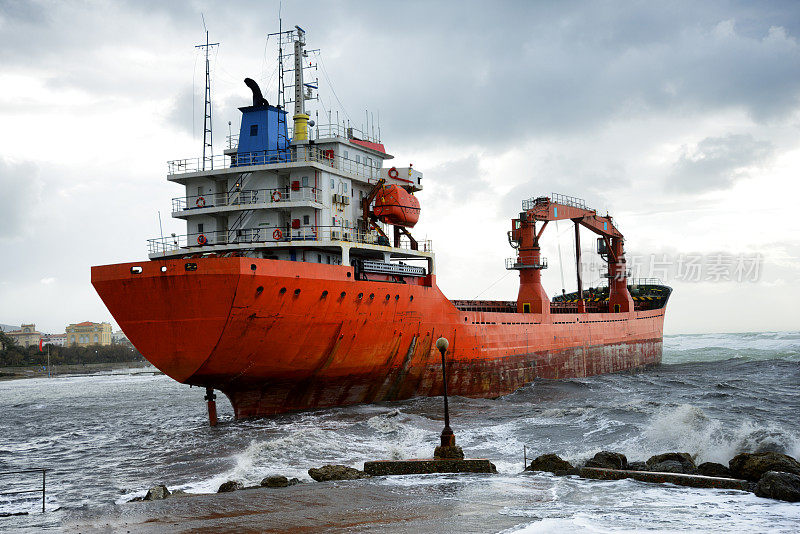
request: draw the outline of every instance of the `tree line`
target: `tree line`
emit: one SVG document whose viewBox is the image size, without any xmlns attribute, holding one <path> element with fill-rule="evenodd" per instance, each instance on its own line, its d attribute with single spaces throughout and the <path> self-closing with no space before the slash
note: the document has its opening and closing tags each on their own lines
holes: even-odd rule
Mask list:
<svg viewBox="0 0 800 534">
<path fill-rule="evenodd" d="M 103 346 L 99 345 L 62 347 L 54 345 L 49 345 L 50 365 L 68 365 L 98 363 L 112 363 L 138 361 L 144 361 L 143 356 L 129 344 L 114 344 Z M 39 352 L 38 346 L 22 347 L 11 337 L 0 331 L 0 367 L 46 365 L 48 361 L 48 346 L 43 347 L 43 352 Z"/>
</svg>

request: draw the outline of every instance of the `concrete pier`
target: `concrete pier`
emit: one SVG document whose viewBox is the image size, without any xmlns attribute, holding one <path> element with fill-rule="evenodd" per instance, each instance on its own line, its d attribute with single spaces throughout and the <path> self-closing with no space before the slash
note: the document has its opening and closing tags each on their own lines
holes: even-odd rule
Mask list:
<svg viewBox="0 0 800 534">
<path fill-rule="evenodd" d="M 418 459 L 414 460 L 403 460 L 395 461 L 387 460 L 364 462 L 364 471 L 371 476 L 379 476 L 440 473 L 497 473 L 495 466 L 488 459 Z"/>
</svg>

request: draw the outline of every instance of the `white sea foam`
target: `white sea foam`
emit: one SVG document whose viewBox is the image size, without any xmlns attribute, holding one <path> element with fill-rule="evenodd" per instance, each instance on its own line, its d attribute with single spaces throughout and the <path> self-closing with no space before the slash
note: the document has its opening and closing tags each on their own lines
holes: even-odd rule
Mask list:
<svg viewBox="0 0 800 534">
<path fill-rule="evenodd" d="M 775 450 L 796 457 L 800 456 L 800 437 L 773 424 L 762 424 L 749 419 L 744 419 L 734 426 L 711 418 L 699 407 L 688 404 L 678 406 L 662 408 L 649 421 L 642 430 L 640 436 L 627 439 L 618 445 L 630 460 L 645 460 L 651 455 L 670 451 L 687 452 L 693 456 L 698 463 L 709 461 L 727 465 L 728 461 L 738 453 L 765 450 Z"/>
</svg>

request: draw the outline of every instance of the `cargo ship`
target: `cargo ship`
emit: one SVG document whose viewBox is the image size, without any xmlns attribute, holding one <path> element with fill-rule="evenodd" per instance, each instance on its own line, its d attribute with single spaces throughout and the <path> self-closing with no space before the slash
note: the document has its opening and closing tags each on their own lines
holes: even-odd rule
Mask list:
<svg viewBox="0 0 800 534">
<path fill-rule="evenodd" d="M 515 251 L 504 267 L 519 272 L 519 292 L 515 301 L 450 300 L 439 290 L 432 244 L 411 234 L 422 210 L 417 197 L 423 190 L 422 172 L 412 166 L 394 166 L 375 128 L 357 129 L 328 115 L 315 121 L 305 107 L 319 87 L 303 78 L 309 67 L 305 32 L 299 27 L 278 33 L 280 70 L 294 73 L 290 92 L 280 82 L 278 101 L 270 105 L 253 79 L 244 80 L 252 93 L 252 105 L 242 107 L 239 134 L 230 136 L 224 154 L 214 155 L 210 135 L 210 101 L 208 89 L 203 158 L 168 161 L 168 180 L 185 188 L 172 202 L 172 216 L 187 222 L 186 234 L 149 239 L 149 260 L 92 267 L 92 284 L 129 340 L 155 366 L 179 383 L 205 388 L 211 413 L 216 390 L 228 396 L 237 419 L 292 411 L 442 395 L 442 361 L 434 344 L 440 336 L 447 338 L 447 388 L 451 394 L 472 397 L 498 397 L 512 392 L 538 378 L 559 379 L 609 373 L 660 363 L 664 315 L 671 289 L 655 280 L 631 280 L 626 266 L 624 239 L 611 216 L 599 214 L 577 198 L 553 194 L 525 199 L 504 237 Z M 540 254 L 540 240 L 550 221 L 571 221 L 575 227 L 577 291 L 549 298 L 540 279 L 548 261 Z M 605 260 L 604 284 L 583 289 L 579 228 L 596 233 L 598 254 Z M 287 117 L 287 103 L 294 103 L 292 118 Z"/>
</svg>

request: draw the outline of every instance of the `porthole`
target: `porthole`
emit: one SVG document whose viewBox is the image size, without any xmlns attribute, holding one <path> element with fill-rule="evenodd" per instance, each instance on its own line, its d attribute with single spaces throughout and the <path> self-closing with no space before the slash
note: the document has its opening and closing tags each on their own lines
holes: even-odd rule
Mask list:
<svg viewBox="0 0 800 534">
<path fill-rule="evenodd" d="M 414 297 L 413 295 L 410 295 L 409 300 L 412 301 L 413 301 Z"/>
<path fill-rule="evenodd" d="M 168 272 L 167 271 L 167 267 L 166 265 L 162 265 L 160 269 L 162 273 Z"/>
<path fill-rule="evenodd" d="M 396 295 L 395 298 L 396 301 L 398 301 L 400 297 L 398 296 L 400 295 Z"/>
<path fill-rule="evenodd" d="M 301 290 L 299 288 L 294 291 L 294 295 L 296 296 L 300 294 Z"/>
<path fill-rule="evenodd" d="M 340 298 L 344 298 L 346 295 L 346 291 L 345 293 L 344 291 L 340 293 Z"/>
<path fill-rule="evenodd" d="M 282 294 L 286 293 L 287 289 L 286 287 L 282 287 L 279 292 L 281 294 Z"/>
<path fill-rule="evenodd" d="M 352 273 L 348 271 L 347 273 L 347 277 L 349 278 L 352 277 Z"/>
<path fill-rule="evenodd" d="M 186 263 L 185 266 L 185 270 L 188 271 L 196 271 L 198 267 L 196 263 Z"/>
<path fill-rule="evenodd" d="M 257 268 L 256 264 L 251 264 L 250 269 L 253 271 L 255 271 Z"/>
<path fill-rule="evenodd" d="M 140 274 L 144 271 L 143 270 L 141 266 L 134 266 L 130 268 L 131 275 L 132 274 Z"/>
<path fill-rule="evenodd" d="M 371 293 L 369 297 L 371 300 L 374 299 L 375 295 L 374 293 Z"/>
<path fill-rule="evenodd" d="M 388 294 L 385 296 L 385 300 L 388 301 L 390 299 L 390 295 Z"/>
<path fill-rule="evenodd" d="M 256 290 L 257 294 L 259 294 L 263 292 L 264 288 L 263 286 L 258 286 Z"/>
<path fill-rule="evenodd" d="M 326 290 L 325 289 L 322 293 L 321 297 L 324 298 L 328 295 L 328 291 Z"/>
<path fill-rule="evenodd" d="M 357 298 L 359 299 L 359 300 L 363 298 L 363 293 L 359 293 Z"/>
</svg>

